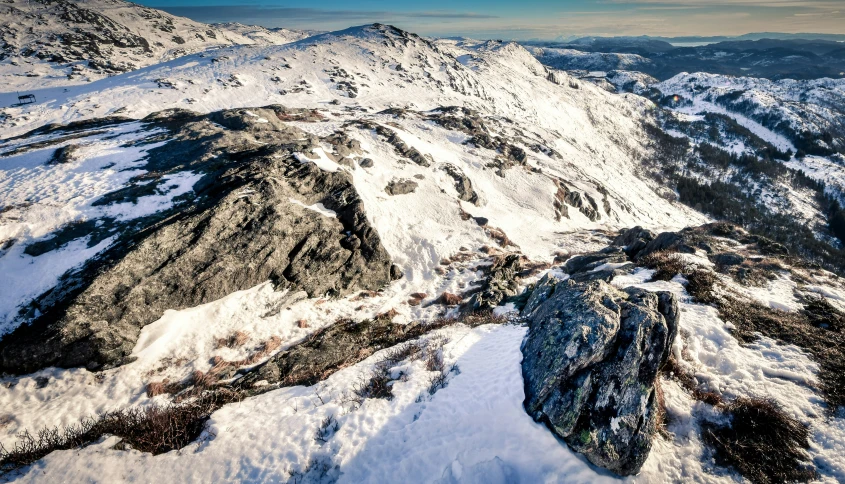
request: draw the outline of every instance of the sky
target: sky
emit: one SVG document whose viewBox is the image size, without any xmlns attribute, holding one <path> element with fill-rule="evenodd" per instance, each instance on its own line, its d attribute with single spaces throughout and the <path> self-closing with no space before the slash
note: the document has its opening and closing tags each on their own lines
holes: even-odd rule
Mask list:
<svg viewBox="0 0 845 484">
<path fill-rule="evenodd" d="M 715 0 L 711 1 L 671 0 L 430 0 L 423 2 L 400 0 L 287 0 L 283 1 L 235 0 L 134 0 L 139 3 L 204 22 L 237 22 L 273 27 L 324 30 L 334 30 L 374 22 L 389 23 L 421 35 L 440 36 L 462 36 L 526 40 L 591 35 L 713 36 L 718 35 L 739 35 L 752 32 L 819 33 L 845 34 L 845 0 Z"/>
</svg>

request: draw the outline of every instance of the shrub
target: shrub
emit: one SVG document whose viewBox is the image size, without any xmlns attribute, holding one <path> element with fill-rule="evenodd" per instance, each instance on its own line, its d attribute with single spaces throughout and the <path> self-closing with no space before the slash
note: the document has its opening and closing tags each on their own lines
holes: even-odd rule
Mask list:
<svg viewBox="0 0 845 484">
<path fill-rule="evenodd" d="M 315 441 L 322 443 L 327 443 L 330 438 L 339 430 L 339 424 L 333 415 L 327 415 L 321 422 L 315 434 Z"/>
<path fill-rule="evenodd" d="M 716 299 L 714 291 L 714 287 L 718 277 L 711 271 L 704 269 L 694 269 L 685 276 L 688 281 L 686 287 L 687 292 L 697 301 L 704 304 L 709 304 L 714 303 Z"/>
<path fill-rule="evenodd" d="M 815 471 L 808 461 L 808 457 L 804 450 L 809 447 L 809 431 L 807 427 L 788 415 L 773 400 L 739 398 L 724 407 L 724 412 L 730 417 L 730 423 L 726 425 L 708 424 L 704 430 L 704 441 L 715 449 L 718 460 L 725 464 L 735 467 L 742 475 L 755 484 L 763 484 L 789 482 L 805 482 L 816 478 Z"/>
<path fill-rule="evenodd" d="M 643 257 L 638 261 L 645 267 L 656 270 L 651 280 L 665 281 L 669 281 L 677 275 L 684 273 L 687 266 L 681 255 L 675 252 L 663 251 L 657 251 Z"/>
<path fill-rule="evenodd" d="M 25 430 L 10 452 L 0 445 L 0 472 L 8 472 L 30 464 L 57 450 L 64 450 L 82 447 L 98 440 L 106 435 L 114 435 L 123 438 L 123 443 L 137 450 L 155 455 L 181 448 L 193 441 L 202 433 L 205 423 L 212 413 L 224 405 L 240 399 L 240 395 L 234 392 L 217 391 L 203 396 L 190 403 L 146 406 L 142 408 L 135 407 L 108 412 L 98 416 L 84 419 L 77 425 L 41 429 L 35 436 Z"/>
</svg>

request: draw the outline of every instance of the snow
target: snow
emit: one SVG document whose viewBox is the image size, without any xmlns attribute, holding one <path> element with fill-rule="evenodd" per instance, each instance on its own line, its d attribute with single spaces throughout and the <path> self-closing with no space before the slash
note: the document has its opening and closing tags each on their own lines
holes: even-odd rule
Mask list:
<svg viewBox="0 0 845 484">
<path fill-rule="evenodd" d="M 35 257 L 25 254 L 24 249 L 29 243 L 44 239 L 61 226 L 109 216 L 122 220 L 148 215 L 172 206 L 172 198 L 190 191 L 199 176 L 186 172 L 164 177 L 166 192 L 139 198 L 137 202 L 103 206 L 91 205 L 102 196 L 123 186 L 136 176 L 145 172 L 141 168 L 146 153 L 162 144 L 127 145 L 158 133 L 154 131 L 142 131 L 140 123 L 129 123 L 107 129 L 105 133 L 97 134 L 71 141 L 80 146 L 69 163 L 47 164 L 55 149 L 67 143 L 5 156 L 1 156 L 25 145 L 23 141 L 3 145 L 0 152 L 0 189 L 3 193 L 3 212 L 0 216 L 0 242 L 12 241 L 13 245 L 0 253 L 0 271 L 5 275 L 0 281 L 0 335 L 14 328 L 12 321 L 18 305 L 53 287 L 64 272 L 80 264 L 108 246 L 111 238 L 90 246 L 86 240 L 78 239 L 55 251 Z M 27 140 L 33 142 L 47 140 L 49 136 Z"/>
<path fill-rule="evenodd" d="M 327 156 L 324 150 L 317 148 L 312 154 L 313 158 L 301 153 L 294 153 L 295 157 L 302 163 L 313 163 L 319 167 L 322 170 L 330 172 L 336 172 L 342 168 Z"/>
<path fill-rule="evenodd" d="M 4 22 L 4 39 L 8 46 L 8 56 L 0 61 L 0 78 L 5 92 L 9 93 L 9 102 L 0 104 L 12 104 L 11 93 L 47 87 L 64 87 L 82 84 L 107 77 L 109 73 L 88 68 L 88 60 L 105 61 L 130 70 L 159 63 L 191 53 L 206 51 L 229 45 L 280 45 L 310 37 L 314 32 L 285 29 L 268 29 L 232 23 L 208 25 L 142 6 L 114 0 L 89 0 L 70 3 L 101 17 L 93 20 L 73 12 L 67 16 L 75 20 L 65 20 L 65 8 L 61 5 L 34 3 L 28 0 L 7 0 L 0 8 L 0 15 L 15 22 Z M 84 32 L 102 40 L 104 32 L 111 32 L 118 36 L 136 36 L 146 41 L 146 48 L 136 45 L 134 40 L 127 41 L 128 47 L 111 46 L 108 41 L 98 42 L 96 50 L 74 44 L 71 48 L 62 44 L 61 36 L 71 32 Z M 58 53 L 65 60 L 54 62 L 26 53 L 26 49 L 41 51 L 45 45 L 47 54 Z"/>
<path fill-rule="evenodd" d="M 312 205 L 306 205 L 300 201 L 289 197 L 289 201 L 305 208 L 319 213 L 324 216 L 332 218 L 336 218 L 337 216 L 336 212 L 328 209 L 321 203 L 317 203 Z"/>
<path fill-rule="evenodd" d="M 17 481 L 32 482 L 55 479 L 77 481 L 91 479 L 101 481 L 195 481 L 210 482 L 239 480 L 286 481 L 291 473 L 302 472 L 312 460 L 339 467 L 339 482 L 512 482 L 513 477 L 523 482 L 609 482 L 616 479 L 598 472 L 552 436 L 543 426 L 532 421 L 522 408 L 523 394 L 519 346 L 526 329 L 507 326 L 470 329 L 458 327 L 439 332 L 450 341 L 442 348 L 447 364 L 456 364 L 460 370 L 449 377 L 448 385 L 430 397 L 426 392 L 429 374 L 419 360 L 403 369 L 408 380 L 393 383 L 394 400 L 367 400 L 360 409 L 352 409 L 342 403 L 342 398 L 381 355 L 377 354 L 360 364 L 337 373 L 317 387 L 297 387 L 278 390 L 226 407 L 214 414 L 204 437 L 184 450 L 154 457 L 137 452 L 112 450 L 113 440 L 79 450 L 54 452 Z M 322 419 L 333 414 L 340 427 L 323 446 L 313 436 Z"/>
<path fill-rule="evenodd" d="M 615 96 L 585 82 L 574 90 L 565 82 L 549 82 L 545 69 L 524 49 L 513 43 L 409 38 L 407 45 L 373 27 L 359 27 L 281 45 L 250 45 L 187 56 L 84 85 L 39 90 L 39 105 L 4 110 L 3 136 L 13 136 L 49 122 L 68 122 L 116 112 L 136 119 L 161 109 L 179 107 L 204 112 L 227 108 L 254 108 L 272 103 L 318 110 L 323 121 L 290 123 L 318 137 L 345 130 L 375 163 L 371 168 L 338 166 L 322 148 L 295 156 L 324 170 L 348 173 L 385 248 L 405 276 L 371 297 L 317 298 L 274 289 L 269 281 L 198 307 L 168 311 L 142 331 L 128 364 L 98 373 L 51 368 L 1 382 L 0 415 L 12 415 L 11 424 L 0 428 L 0 443 L 9 447 L 19 431 L 72 423 L 100 411 L 166 400 L 164 396 L 148 398 L 143 390 L 150 381 L 181 380 L 196 370 L 207 371 L 214 356 L 237 360 L 271 337 L 279 337 L 282 351 L 341 318 L 363 319 L 395 308 L 397 325 L 440 316 L 438 306 L 408 306 L 409 294 L 423 291 L 429 300 L 446 291 L 459 294 L 480 278 L 479 267 L 490 262 L 484 248 L 497 246 L 482 226 L 462 218 L 462 210 L 502 230 L 531 261 L 550 261 L 561 252 L 579 253 L 603 247 L 613 229 L 641 225 L 657 230 L 700 224 L 707 218 L 658 196 L 651 181 L 639 176 L 639 161 L 648 141 L 636 120 L 654 106 L 638 96 Z M 510 324 L 471 329 L 458 325 L 425 337 L 446 340 L 443 352 L 447 365 L 456 365 L 446 387 L 428 396 L 431 375 L 420 362 L 403 362 L 394 368 L 393 400 L 367 400 L 359 409 L 344 398 L 365 378 L 384 352 L 340 371 L 314 387 L 279 388 L 214 412 L 201 439 L 184 449 L 157 456 L 114 449 L 114 437 L 83 449 L 54 452 L 17 476 L 20 482 L 287 481 L 306 474 L 315 480 L 323 467 L 328 481 L 349 482 L 607 482 L 622 480 L 590 465 L 524 412 L 520 347 L 527 328 Z M 1 240 L 18 240 L 0 258 L 0 301 L 0 333 L 12 329 L 18 305 L 52 286 L 62 274 L 108 247 L 109 238 L 90 248 L 86 237 L 34 258 L 22 253 L 27 242 L 42 240 L 62 225 L 109 215 L 126 220 L 169 208 L 174 198 L 189 192 L 200 175 L 187 171 L 167 176 L 160 192 L 129 204 L 94 207 L 92 202 L 141 174 L 145 153 L 161 144 L 132 144 L 154 134 L 135 121 L 72 141 L 82 147 L 72 163 L 45 166 L 55 147 L 2 157 L 24 143 L 49 139 L 52 135 L 0 142 Z M 814 390 L 818 367 L 802 350 L 764 338 L 742 347 L 712 307 L 690 303 L 680 276 L 670 281 L 647 282 L 655 271 L 641 268 L 613 280 L 614 285 L 673 291 L 681 297 L 681 334 L 674 348 L 706 388 L 728 396 L 772 396 L 797 418 L 812 425 L 812 454 L 824 481 L 845 480 L 845 426 L 840 419 L 825 419 L 823 404 Z M 641 474 L 628 482 L 736 482 L 737 476 L 715 466 L 697 435 L 701 420 L 719 417 L 672 382 L 663 381 L 674 440 L 658 438 Z M 486 166 L 497 154 L 465 143 L 467 136 L 423 119 L 428 111 L 451 104 L 477 109 L 493 134 L 507 137 L 528 152 L 527 167 L 515 166 L 500 175 Z M 568 219 L 555 220 L 553 176 L 597 200 L 602 217 L 595 223 L 571 206 Z M 373 131 L 347 127 L 349 121 L 361 118 L 391 129 L 407 144 L 434 160 L 429 168 L 407 161 Z M 785 275 L 760 288 L 744 288 L 747 294 L 772 307 L 796 310 L 795 283 Z M 454 181 L 442 168 L 448 162 L 467 174 L 480 198 L 478 205 L 458 200 Z M 359 90 L 354 99 L 338 88 L 325 69 L 345 69 Z M 420 186 L 411 194 L 390 196 L 383 189 L 392 179 L 412 179 Z M 338 430 L 323 444 L 313 439 L 318 426 L 330 414 L 339 422 Z M 217 348 L 214 341 L 237 331 L 249 334 L 242 348 Z M 820 284 L 802 289 L 845 299 L 845 291 Z M 291 202 L 326 217 L 337 217 L 332 210 L 290 198 Z M 377 113 L 392 106 L 420 111 L 399 117 Z M 459 252 L 472 255 L 466 261 L 440 264 Z M 555 150 L 559 157 L 530 149 L 534 142 Z M 600 187 L 607 189 L 611 213 L 604 212 Z M 155 79 L 174 80 L 175 89 L 158 88 Z M 683 256 L 692 263 L 711 264 L 700 254 Z M 240 27 L 241 35 L 266 36 L 267 32 Z M 569 277 L 557 268 L 548 272 L 561 280 Z M 495 314 L 510 314 L 514 305 L 504 305 Z M 265 119 L 248 110 L 254 123 Z"/>
<path fill-rule="evenodd" d="M 636 287 L 652 290 L 669 290 L 681 297 L 680 334 L 673 348 L 676 360 L 692 372 L 704 389 L 716 392 L 729 399 L 739 397 L 774 398 L 789 415 L 810 426 L 811 434 L 810 454 L 819 471 L 822 482 L 840 482 L 845 476 L 845 456 L 842 452 L 845 440 L 845 425 L 842 418 L 827 418 L 824 401 L 816 394 L 818 365 L 798 347 L 780 344 L 770 338 L 762 337 L 749 345 L 741 345 L 730 333 L 730 324 L 720 319 L 715 308 L 690 302 L 680 278 L 667 282 L 635 283 Z M 670 422 L 668 430 L 676 436 L 672 443 L 658 439 L 641 475 L 647 475 L 651 472 L 663 472 L 667 481 L 700 482 L 732 481 L 729 475 L 719 479 L 708 464 L 707 451 L 698 437 L 700 422 L 718 418 L 708 406 L 691 400 L 688 394 L 674 383 L 664 380 L 663 385 Z M 769 285 L 768 295 L 783 295 L 789 283 L 782 281 Z M 627 286 L 629 282 L 618 276 L 612 281 L 615 286 Z M 734 289 L 741 287 L 733 284 Z"/>
</svg>

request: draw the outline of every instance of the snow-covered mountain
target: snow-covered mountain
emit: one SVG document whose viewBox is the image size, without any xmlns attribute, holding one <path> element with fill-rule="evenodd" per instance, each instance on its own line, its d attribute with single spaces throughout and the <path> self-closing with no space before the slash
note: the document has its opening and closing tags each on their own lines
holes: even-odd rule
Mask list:
<svg viewBox="0 0 845 484">
<path fill-rule="evenodd" d="M 280 45 L 289 43 L 315 35 L 322 32 L 298 30 L 283 28 L 267 28 L 259 26 L 247 25 L 234 22 L 225 23 L 213 24 L 212 26 L 218 28 L 226 33 L 227 37 L 236 39 L 236 43 L 243 44 L 274 45 Z M 248 38 L 251 42 L 244 40 Z M 237 37 L 233 36 L 235 33 Z"/>
<path fill-rule="evenodd" d="M 705 179 L 691 157 L 703 144 L 696 129 L 672 130 L 695 116 L 632 93 L 613 93 L 541 63 L 518 43 L 426 38 L 377 23 L 304 38 L 284 45 L 233 45 L 183 56 L 84 84 L 35 89 L 39 103 L 0 110 L 0 360 L 0 473 L 22 481 L 499 482 L 733 482 L 752 475 L 742 464 L 734 426 L 754 404 L 797 436 L 773 446 L 788 478 L 845 479 L 845 429 L 839 416 L 845 285 L 835 274 L 808 263 L 780 242 L 711 219 L 679 192 L 675 169 L 691 179 Z M 740 136 L 754 153 L 783 148 L 763 133 L 749 135 L 719 118 L 717 144 L 738 154 Z M 59 439 L 38 429 L 79 424 Z M 749 442 L 766 438 L 753 414 Z M 229 26 L 254 41 L 265 31 Z M 646 76 L 629 75 L 626 82 L 652 84 Z M 797 206 L 807 195 L 787 188 Z"/>
<path fill-rule="evenodd" d="M 691 74 L 681 74 L 654 86 L 665 96 L 681 96 L 679 103 L 692 102 L 691 106 L 686 107 L 687 111 L 727 111 L 750 119 L 772 132 L 786 139 L 774 142 L 782 147 L 788 144 L 806 154 L 824 156 L 845 152 L 845 79 L 792 80 L 788 79 L 777 81 L 746 77 L 735 77 L 701 73 Z"/>
<path fill-rule="evenodd" d="M 65 85 L 76 84 L 158 63 L 187 54 L 225 45 L 264 43 L 276 44 L 301 39 L 308 34 L 284 29 L 272 31 L 236 25 L 212 26 L 168 14 L 162 11 L 119 0 L 9 0 L 0 4 L 0 17 L 4 18 L 0 30 L 0 77 L 6 91 L 27 90 L 34 86 Z"/>
<path fill-rule="evenodd" d="M 569 70 L 603 71 L 618 70 L 630 70 L 634 71 L 641 70 L 652 61 L 636 54 L 616 53 L 586 52 L 573 49 L 565 49 L 542 47 L 528 47 L 529 51 L 545 65 L 556 69 Z"/>
</svg>

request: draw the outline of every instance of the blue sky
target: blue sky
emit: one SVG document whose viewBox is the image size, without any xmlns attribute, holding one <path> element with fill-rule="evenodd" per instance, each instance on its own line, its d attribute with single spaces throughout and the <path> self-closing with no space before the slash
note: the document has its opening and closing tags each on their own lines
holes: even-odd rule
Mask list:
<svg viewBox="0 0 845 484">
<path fill-rule="evenodd" d="M 234 21 L 265 26 L 335 30 L 350 26 L 374 22 L 390 23 L 423 35 L 461 35 L 490 38 L 517 39 L 546 39 L 572 35 L 645 35 L 668 36 L 703 35 L 736 35 L 752 32 L 804 32 L 845 34 L 845 0 L 716 0 L 712 1 L 672 0 L 430 0 L 421 3 L 398 0 L 292 0 L 281 2 L 254 0 L 140 0 L 140 3 L 206 22 Z"/>
</svg>

